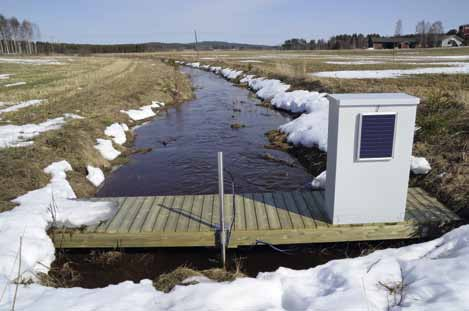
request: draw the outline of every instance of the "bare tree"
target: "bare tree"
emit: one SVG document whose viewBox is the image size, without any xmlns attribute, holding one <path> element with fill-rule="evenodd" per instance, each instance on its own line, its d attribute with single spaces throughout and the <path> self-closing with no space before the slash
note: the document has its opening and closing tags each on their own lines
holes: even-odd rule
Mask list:
<svg viewBox="0 0 469 311">
<path fill-rule="evenodd" d="M 37 24 L 33 23 L 32 26 L 32 39 L 34 43 L 34 53 L 37 54 L 37 46 L 36 42 L 41 39 L 41 34 L 39 26 Z"/>
<path fill-rule="evenodd" d="M 427 47 L 428 45 L 428 34 L 431 26 L 429 22 L 426 22 L 425 20 L 421 20 L 423 21 L 418 22 L 416 26 L 416 33 L 418 36 L 421 48 L 422 47 Z"/>
<path fill-rule="evenodd" d="M 402 20 L 400 19 L 396 22 L 394 36 L 401 36 L 402 34 Z"/>
<path fill-rule="evenodd" d="M 33 28 L 32 23 L 25 19 L 22 23 L 21 26 L 21 39 L 25 42 L 26 46 L 25 47 L 27 51 L 27 53 L 32 54 L 32 48 L 31 44 L 33 33 Z"/>
<path fill-rule="evenodd" d="M 11 34 L 11 38 L 13 41 L 13 46 L 15 50 L 16 53 L 21 53 L 21 51 L 20 46 L 19 46 L 17 41 L 19 37 L 20 31 L 20 23 L 16 17 L 11 17 L 8 21 L 9 26 Z"/>
<path fill-rule="evenodd" d="M 2 15 L 0 15 L 0 33 L 3 45 L 3 51 L 9 54 L 10 52 L 9 42 L 10 38 L 10 32 L 8 20 Z"/>
<path fill-rule="evenodd" d="M 429 38 L 432 45 L 432 47 L 434 47 L 438 45 L 438 41 L 441 39 L 441 35 L 444 34 L 444 29 L 443 24 L 441 21 L 437 21 L 431 24 L 429 31 Z"/>
</svg>

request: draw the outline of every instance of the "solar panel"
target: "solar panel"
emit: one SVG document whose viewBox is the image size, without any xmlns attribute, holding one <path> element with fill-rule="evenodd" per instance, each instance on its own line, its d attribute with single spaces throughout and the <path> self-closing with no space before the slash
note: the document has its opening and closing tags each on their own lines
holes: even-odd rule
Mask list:
<svg viewBox="0 0 469 311">
<path fill-rule="evenodd" d="M 393 155 L 394 135 L 395 129 L 396 113 L 388 113 L 384 114 L 361 114 L 360 141 L 358 157 L 360 159 L 374 159 L 391 158 Z"/>
</svg>

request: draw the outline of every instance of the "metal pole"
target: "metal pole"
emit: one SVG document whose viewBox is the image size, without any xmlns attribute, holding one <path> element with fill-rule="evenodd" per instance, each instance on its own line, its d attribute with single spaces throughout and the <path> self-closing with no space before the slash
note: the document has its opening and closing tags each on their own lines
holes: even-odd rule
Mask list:
<svg viewBox="0 0 469 311">
<path fill-rule="evenodd" d="M 220 231 L 219 233 L 221 249 L 221 256 L 223 267 L 225 267 L 226 259 L 226 236 L 224 218 L 224 189 L 223 166 L 223 153 L 218 151 L 218 171 L 219 191 L 220 225 Z"/>
</svg>

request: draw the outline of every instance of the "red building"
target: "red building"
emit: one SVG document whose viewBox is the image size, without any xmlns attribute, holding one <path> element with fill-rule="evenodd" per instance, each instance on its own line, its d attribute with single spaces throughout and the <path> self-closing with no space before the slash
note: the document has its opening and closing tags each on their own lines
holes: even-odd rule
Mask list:
<svg viewBox="0 0 469 311">
<path fill-rule="evenodd" d="M 469 39 L 469 24 L 465 24 L 467 25 L 461 25 L 459 28 L 459 32 L 460 36 L 462 36 L 465 40 Z"/>
</svg>

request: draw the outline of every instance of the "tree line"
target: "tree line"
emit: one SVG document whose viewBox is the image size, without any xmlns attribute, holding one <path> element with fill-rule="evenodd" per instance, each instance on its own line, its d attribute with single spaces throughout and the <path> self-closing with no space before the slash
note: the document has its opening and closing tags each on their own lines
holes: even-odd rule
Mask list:
<svg viewBox="0 0 469 311">
<path fill-rule="evenodd" d="M 281 46 L 282 49 L 291 50 L 312 50 L 335 49 L 359 49 L 368 48 L 373 46 L 373 39 L 383 37 L 379 34 L 375 33 L 365 35 L 360 33 L 355 33 L 353 34 L 344 34 L 333 36 L 328 39 L 310 40 L 308 41 L 302 38 L 295 38 L 286 40 Z M 441 38 L 445 33 L 443 23 L 440 21 L 431 22 L 423 20 L 417 23 L 415 33 L 404 35 L 402 34 L 403 24 L 402 20 L 400 18 L 396 23 L 394 31 L 394 37 L 402 37 L 415 39 L 419 46 L 424 48 L 431 47 L 436 47 Z M 458 35 L 463 36 L 455 29 L 451 29 L 445 34 L 449 35 Z"/>
<path fill-rule="evenodd" d="M 336 49 L 361 49 L 371 47 L 373 38 L 377 38 L 381 36 L 378 34 L 369 34 L 365 35 L 361 33 L 355 33 L 353 34 L 344 34 L 333 36 L 327 40 L 323 39 L 313 40 L 308 41 L 304 39 L 300 38 L 295 38 L 287 40 L 281 45 L 281 49 L 292 50 L 313 50 Z"/>
<path fill-rule="evenodd" d="M 4 15 L 0 14 L 0 54 L 37 54 L 36 40 L 40 39 L 40 31 L 38 25 L 33 23 L 26 19 L 21 22 L 15 17 L 6 18 Z"/>
</svg>

